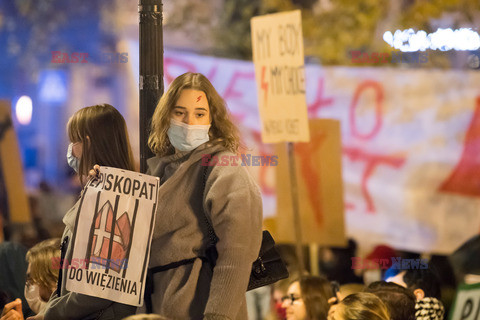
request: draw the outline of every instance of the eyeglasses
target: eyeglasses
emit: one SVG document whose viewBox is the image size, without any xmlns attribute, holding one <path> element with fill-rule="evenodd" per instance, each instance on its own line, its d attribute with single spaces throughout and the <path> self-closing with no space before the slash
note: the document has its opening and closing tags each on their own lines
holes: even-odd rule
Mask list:
<svg viewBox="0 0 480 320">
<path fill-rule="evenodd" d="M 290 294 L 285 296 L 281 298 L 282 302 L 289 301 L 290 301 L 290 304 L 293 305 L 295 301 L 303 299 L 300 297 L 294 295 L 294 294 Z"/>
</svg>

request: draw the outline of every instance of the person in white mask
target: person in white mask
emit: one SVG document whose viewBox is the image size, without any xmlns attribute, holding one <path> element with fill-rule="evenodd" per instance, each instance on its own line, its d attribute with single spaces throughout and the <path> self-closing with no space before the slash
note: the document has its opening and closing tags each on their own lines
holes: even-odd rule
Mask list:
<svg viewBox="0 0 480 320">
<path fill-rule="evenodd" d="M 157 215 L 151 248 L 149 280 L 155 290 L 146 293 L 146 309 L 169 319 L 247 319 L 246 299 L 245 295 L 253 261 L 257 258 L 262 238 L 262 202 L 259 188 L 245 167 L 238 160 L 240 141 L 239 134 L 224 101 L 206 77 L 198 73 L 185 73 L 175 79 L 160 100 L 153 116 L 149 144 L 156 157 L 149 159 L 147 173 L 161 178 L 161 185 L 159 189 Z M 210 162 L 215 157 L 219 162 Z"/>
<path fill-rule="evenodd" d="M 27 252 L 26 259 L 28 263 L 27 276 L 27 281 L 25 287 L 24 295 L 31 310 L 37 314 L 43 312 L 47 302 L 55 289 L 56 289 L 59 271 L 52 262 L 56 259 L 60 259 L 60 238 L 53 238 L 41 242 L 34 246 Z"/>
<path fill-rule="evenodd" d="M 119 111 L 110 104 L 99 104 L 82 108 L 75 112 L 68 121 L 67 126 L 68 137 L 71 143 L 67 152 L 67 162 L 77 173 L 81 183 L 85 186 L 88 178 L 89 169 L 95 164 L 129 170 L 134 170 L 134 162 L 125 121 Z M 50 297 L 43 313 L 27 319 L 36 320 L 54 320 L 67 319 L 71 320 L 90 319 L 104 320 L 121 319 L 135 313 L 137 307 L 93 296 L 78 293 L 67 290 L 66 280 L 68 270 L 77 263 L 72 257 L 74 244 L 73 235 L 77 223 L 82 223 L 78 217 L 82 196 L 71 209 L 67 211 L 63 219 L 65 226 L 61 242 L 61 264 L 56 266 L 60 269 L 56 289 Z M 81 194 L 85 192 L 85 187 Z"/>
<path fill-rule="evenodd" d="M 59 271 L 52 262 L 56 259 L 60 259 L 60 238 L 52 238 L 41 242 L 32 247 L 26 254 L 26 259 L 28 264 L 24 294 L 26 300 L 30 308 L 35 314 L 39 314 L 43 313 L 48 300 L 53 292 L 56 288 Z M 21 310 L 21 301 L 18 299 L 5 306 L 0 320 L 9 319 L 23 319 L 23 314 Z"/>
</svg>

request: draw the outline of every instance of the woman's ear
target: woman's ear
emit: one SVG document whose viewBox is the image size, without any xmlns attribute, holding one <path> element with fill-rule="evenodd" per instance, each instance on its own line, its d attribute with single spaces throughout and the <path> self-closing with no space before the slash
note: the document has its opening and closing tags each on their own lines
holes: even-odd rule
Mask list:
<svg viewBox="0 0 480 320">
<path fill-rule="evenodd" d="M 413 291 L 413 292 L 417 300 L 418 301 L 423 299 L 424 297 L 425 299 L 425 294 L 423 290 L 419 288 L 418 288 Z"/>
</svg>

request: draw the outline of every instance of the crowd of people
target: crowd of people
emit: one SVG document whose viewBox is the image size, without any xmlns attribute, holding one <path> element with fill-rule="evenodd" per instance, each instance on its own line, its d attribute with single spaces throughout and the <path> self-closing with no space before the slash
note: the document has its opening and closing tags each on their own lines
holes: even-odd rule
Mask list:
<svg viewBox="0 0 480 320">
<path fill-rule="evenodd" d="M 64 266 L 57 267 L 53 261 L 72 259 L 73 244 L 72 236 L 77 220 L 79 201 L 63 216 L 64 230 L 60 238 L 52 238 L 37 243 L 27 251 L 24 246 L 3 237 L 3 218 L 0 213 L 0 320 L 115 319 L 202 319 L 377 320 L 445 320 L 457 282 L 476 275 L 479 271 L 462 268 L 465 246 L 459 250 L 452 268 L 445 257 L 432 257 L 423 268 L 402 268 L 391 264 L 392 258 L 419 259 L 418 255 L 409 255 L 384 246 L 377 247 L 365 259 L 372 261 L 387 260 L 389 268 L 352 268 L 353 259 L 357 257 L 355 241 L 350 240 L 346 248 L 323 248 L 319 261 L 320 275 L 310 275 L 296 267 L 295 258 L 289 258 L 287 245 L 278 247 L 290 271 L 290 278 L 246 292 L 253 261 L 257 258 L 262 238 L 262 207 L 260 190 L 244 166 L 201 166 L 204 154 L 233 157 L 243 148 L 238 130 L 230 117 L 226 104 L 205 76 L 188 72 L 175 79 L 160 100 L 153 116 L 149 145 L 156 156 L 148 161 L 147 174 L 160 178 L 157 209 L 150 253 L 148 279 L 152 289 L 145 296 L 145 305 L 141 308 L 67 290 Z M 102 104 L 79 109 L 68 121 L 67 130 L 70 143 L 66 161 L 77 173 L 83 185 L 89 180 L 98 178 L 98 165 L 130 170 L 136 170 L 124 118 L 112 105 Z M 452 269 L 460 270 L 455 276 Z"/>
</svg>

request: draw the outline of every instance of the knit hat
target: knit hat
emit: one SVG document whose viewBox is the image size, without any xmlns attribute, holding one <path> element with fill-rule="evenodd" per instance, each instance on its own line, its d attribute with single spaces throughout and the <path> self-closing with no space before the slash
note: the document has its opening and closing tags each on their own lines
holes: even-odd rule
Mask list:
<svg viewBox="0 0 480 320">
<path fill-rule="evenodd" d="M 416 302 L 415 309 L 415 316 L 416 320 L 443 320 L 444 318 L 445 310 L 442 302 L 435 298 L 431 297 L 426 297 Z"/>
</svg>

